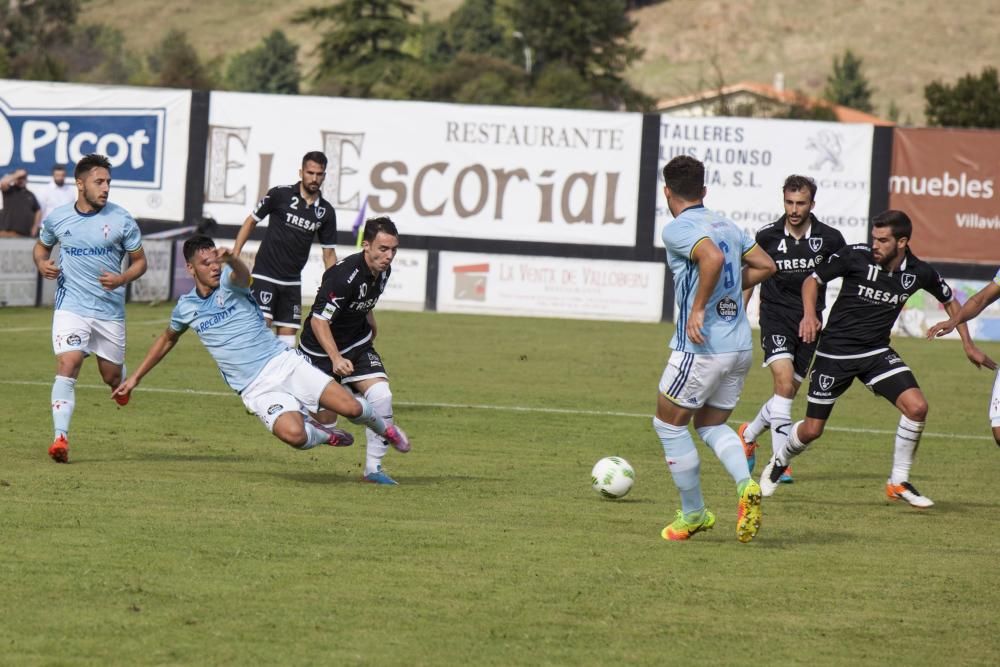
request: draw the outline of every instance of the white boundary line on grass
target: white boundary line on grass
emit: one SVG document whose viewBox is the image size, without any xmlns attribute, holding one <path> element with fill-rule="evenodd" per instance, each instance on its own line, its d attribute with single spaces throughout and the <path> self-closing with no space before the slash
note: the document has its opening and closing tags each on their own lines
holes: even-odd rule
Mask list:
<svg viewBox="0 0 1000 667">
<path fill-rule="evenodd" d="M 0 333 L 6 334 L 9 333 L 18 333 L 42 331 L 51 332 L 51 324 L 43 327 L 13 327 L 0 329 Z M 129 319 L 129 326 L 135 325 L 168 324 L 170 319 L 159 318 L 161 319 L 133 321 Z"/>
<path fill-rule="evenodd" d="M 431 402 L 396 401 L 394 405 L 407 407 L 486 410 L 491 411 L 593 416 L 622 417 L 652 419 L 652 413 L 640 413 L 562 408 L 547 408 L 541 407 Z M 139 391 L 152 393 L 181 394 L 222 397 L 235 396 L 234 392 L 186 389 L 160 388 L 143 386 Z M 987 435 L 976 435 L 929 432 L 925 431 L 922 437 L 962 440 L 973 440 L 992 441 L 992 437 Z M 885 435 L 894 435 L 895 431 L 880 429 L 855 428 L 828 426 L 825 430 L 837 432 Z M 16 381 L 0 380 L 0 384 L 11 385 L 51 387 L 51 382 L 33 381 Z M 107 390 L 106 385 L 76 384 L 76 388 L 100 390 Z M 730 423 L 741 423 L 737 420 L 730 420 Z"/>
</svg>

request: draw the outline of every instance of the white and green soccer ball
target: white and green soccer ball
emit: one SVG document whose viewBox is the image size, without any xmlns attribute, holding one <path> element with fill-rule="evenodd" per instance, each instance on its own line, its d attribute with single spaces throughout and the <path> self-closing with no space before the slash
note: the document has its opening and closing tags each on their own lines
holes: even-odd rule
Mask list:
<svg viewBox="0 0 1000 667">
<path fill-rule="evenodd" d="M 593 489 L 605 498 L 616 499 L 624 497 L 631 489 L 635 480 L 635 473 L 633 468 L 625 459 L 613 456 L 600 459 L 593 468 L 591 477 Z"/>
</svg>

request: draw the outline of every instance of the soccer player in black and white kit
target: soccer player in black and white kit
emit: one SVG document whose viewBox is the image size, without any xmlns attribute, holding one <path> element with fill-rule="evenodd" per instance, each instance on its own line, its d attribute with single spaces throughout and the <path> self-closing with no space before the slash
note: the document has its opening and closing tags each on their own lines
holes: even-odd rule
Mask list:
<svg viewBox="0 0 1000 667">
<path fill-rule="evenodd" d="M 785 447 L 775 453 L 763 472 L 760 484 L 763 494 L 769 496 L 775 492 L 780 476 L 791 460 L 821 435 L 836 401 L 857 377 L 876 394 L 892 402 L 901 413 L 896 435 L 892 468 L 885 490 L 888 500 L 902 500 L 917 508 L 930 508 L 934 503 L 909 483 L 909 474 L 925 423 L 928 404 L 911 370 L 890 345 L 891 329 L 908 298 L 917 290 L 924 289 L 936 297 L 951 318 L 960 310 L 951 289 L 932 266 L 914 256 L 908 246 L 913 228 L 909 217 L 901 211 L 890 210 L 873 217 L 872 243 L 849 246 L 819 266 L 802 284 L 803 314 L 799 334 L 806 343 L 816 340 L 821 326 L 815 307 L 820 286 L 837 277 L 843 277 L 842 287 L 818 344 L 810 378 L 806 419 L 792 425 Z M 978 366 L 986 358 L 972 342 L 965 324 L 957 327 L 971 361 Z"/>
<path fill-rule="evenodd" d="M 847 244 L 839 231 L 821 222 L 812 214 L 817 188 L 812 178 L 791 174 L 782 185 L 784 213 L 778 220 L 763 227 L 757 232 L 756 242 L 775 262 L 778 272 L 760 285 L 760 338 L 764 356 L 764 365 L 770 369 L 773 379 L 774 394 L 760 409 L 755 418 L 739 427 L 738 432 L 747 455 L 749 468 L 753 470 L 758 436 L 770 428 L 772 453 L 780 450 L 786 442 L 794 398 L 808 370 L 814 354 L 816 342 L 806 343 L 799 338 L 799 326 L 802 316 L 801 284 L 815 269 Z M 815 312 L 818 320 L 824 307 L 826 286 L 819 286 Z M 748 302 L 752 294 L 752 289 L 744 291 L 744 304 Z M 782 477 L 782 482 L 792 482 L 789 469 Z"/>
<path fill-rule="evenodd" d="M 305 154 L 299 174 L 300 181 L 292 185 L 273 187 L 245 220 L 236 238 L 233 253 L 238 257 L 257 223 L 268 216 L 267 234 L 259 246 L 252 271 L 251 293 L 268 323 L 275 326 L 278 337 L 288 346 L 294 348 L 296 344 L 295 336 L 301 325 L 301 272 L 307 261 L 314 237 L 318 235 L 322 250 L 325 269 L 336 264 L 336 216 L 333 206 L 321 196 L 321 187 L 325 177 L 327 158 L 322 152 L 313 151 Z"/>
<path fill-rule="evenodd" d="M 392 396 L 385 367 L 373 344 L 377 329 L 373 309 L 386 287 L 399 244 L 397 227 L 387 216 L 366 220 L 362 238 L 362 252 L 351 255 L 325 271 L 314 303 L 302 333 L 299 348 L 316 366 L 365 398 L 379 416 L 389 424 L 393 423 Z M 370 429 L 366 429 L 367 449 L 364 480 L 372 483 L 392 485 L 397 484 L 382 468 L 381 462 L 388 449 L 386 441 Z M 401 452 L 409 451 L 409 442 L 404 448 L 396 447 Z"/>
</svg>

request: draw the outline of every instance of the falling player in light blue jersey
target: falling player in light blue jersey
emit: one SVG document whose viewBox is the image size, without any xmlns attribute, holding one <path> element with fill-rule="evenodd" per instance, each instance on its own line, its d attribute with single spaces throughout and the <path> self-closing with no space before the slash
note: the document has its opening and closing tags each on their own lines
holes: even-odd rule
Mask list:
<svg viewBox="0 0 1000 667">
<path fill-rule="evenodd" d="M 51 394 L 51 402 L 55 437 L 48 454 L 57 462 L 68 463 L 68 432 L 75 405 L 75 385 L 85 356 L 94 354 L 103 381 L 114 389 L 120 386 L 124 375 L 125 345 L 125 286 L 145 273 L 147 265 L 138 224 L 125 209 L 107 201 L 111 180 L 109 159 L 91 153 L 77 163 L 74 172 L 78 196 L 76 202 L 59 207 L 47 214 L 32 254 L 38 270 L 46 279 L 57 280 L 52 332 L 53 347 L 57 360 L 57 372 Z M 52 248 L 58 243 L 60 247 L 58 263 L 51 259 Z M 117 395 L 117 402 L 123 406 L 129 401 L 126 392 Z M 122 264 L 127 254 L 130 266 L 122 272 Z"/>
<path fill-rule="evenodd" d="M 738 502 L 736 536 L 740 542 L 750 542 L 759 530 L 761 518 L 761 492 L 758 484 L 751 478 L 739 436 L 725 423 L 738 401 L 752 358 L 752 340 L 742 301 L 742 290 L 763 281 L 777 271 L 773 260 L 750 237 L 722 215 L 704 208 L 704 164 L 689 156 L 677 156 L 663 168 L 664 192 L 673 220 L 662 230 L 668 264 L 672 272 L 678 313 L 675 333 L 669 346 L 673 349 L 660 381 L 657 410 L 653 425 L 661 442 L 673 480 L 680 491 L 681 505 L 675 520 L 663 529 L 661 536 L 669 540 L 685 540 L 695 533 L 714 527 L 715 515 L 706 508 L 700 485 L 700 458 L 687 424 L 693 419 L 696 431 L 717 456 L 737 484 Z"/>
<path fill-rule="evenodd" d="M 180 298 L 172 313 L 168 327 L 153 344 L 138 369 L 115 390 L 114 395 L 127 395 L 171 350 L 185 331 L 194 330 L 216 362 L 226 383 L 240 395 L 247 409 L 256 415 L 276 437 L 295 448 L 305 450 L 321 444 L 347 446 L 353 444 L 353 436 L 345 431 L 321 424 L 310 416 L 321 408 L 335 412 L 371 429 L 399 451 L 408 451 L 411 445 L 403 431 L 394 425 L 387 425 L 363 398 L 355 398 L 331 377 L 311 365 L 303 356 L 280 341 L 268 327 L 250 292 L 250 271 L 229 249 L 216 247 L 210 238 L 200 235 L 188 239 L 183 246 L 187 269 L 194 279 L 195 289 Z"/>
</svg>

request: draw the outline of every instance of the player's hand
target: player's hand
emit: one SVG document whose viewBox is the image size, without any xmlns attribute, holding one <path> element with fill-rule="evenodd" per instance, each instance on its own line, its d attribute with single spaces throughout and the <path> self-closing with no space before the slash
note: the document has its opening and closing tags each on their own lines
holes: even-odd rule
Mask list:
<svg viewBox="0 0 1000 667">
<path fill-rule="evenodd" d="M 993 360 L 974 345 L 969 345 L 965 347 L 966 355 L 970 362 L 978 368 L 985 367 L 991 370 L 997 370 L 997 363 Z"/>
<path fill-rule="evenodd" d="M 689 339 L 696 344 L 703 344 L 705 341 L 702 331 L 704 320 L 704 310 L 692 310 L 689 316 L 685 331 Z"/>
<path fill-rule="evenodd" d="M 39 268 L 40 273 L 45 279 L 52 280 L 57 279 L 61 273 L 61 270 L 54 260 L 49 259 L 43 262 Z"/>
<path fill-rule="evenodd" d="M 220 247 L 216 247 L 216 256 L 219 262 L 224 263 L 229 263 L 236 257 L 230 248 Z"/>
<path fill-rule="evenodd" d="M 930 327 L 927 332 L 927 339 L 932 339 L 946 335 L 952 332 L 956 328 L 957 324 L 950 319 L 939 322 Z"/>
<path fill-rule="evenodd" d="M 111 273 L 104 270 L 99 278 L 99 281 L 103 288 L 110 291 L 125 284 L 125 278 L 120 274 Z"/>
<path fill-rule="evenodd" d="M 111 396 L 113 398 L 117 396 L 127 396 L 138 384 L 138 380 L 133 376 L 127 378 L 112 391 Z"/>
<path fill-rule="evenodd" d="M 351 361 L 341 356 L 339 356 L 332 360 L 334 373 L 340 376 L 347 376 L 353 373 L 354 367 Z"/>
<path fill-rule="evenodd" d="M 803 342 L 808 343 L 813 343 L 816 339 L 821 328 L 821 324 L 819 320 L 815 315 L 811 314 L 805 314 L 800 323 L 799 331 L 799 335 Z"/>
</svg>

